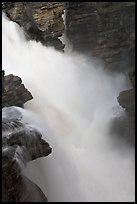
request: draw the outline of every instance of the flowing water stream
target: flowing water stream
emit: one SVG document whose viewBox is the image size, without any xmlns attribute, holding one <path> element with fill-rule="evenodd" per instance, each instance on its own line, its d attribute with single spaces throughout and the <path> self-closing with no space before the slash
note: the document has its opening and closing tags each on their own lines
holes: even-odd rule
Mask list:
<svg viewBox="0 0 137 204">
<path fill-rule="evenodd" d="M 20 77 L 25 85 L 33 95 L 34 99 L 25 104 L 26 114 L 29 120 L 33 122 L 41 131 L 45 140 L 49 143 L 53 150 L 51 154 L 47 157 L 38 159 L 36 161 L 30 162 L 24 172 L 32 181 L 36 182 L 47 196 L 49 201 L 58 202 L 88 201 L 93 202 L 104 202 L 111 201 L 129 202 L 135 200 L 135 187 L 134 148 L 127 143 L 123 138 L 115 134 L 110 134 L 111 123 L 114 118 L 122 115 L 124 110 L 118 105 L 117 98 L 119 92 L 130 87 L 126 79 L 126 75 L 115 73 L 111 74 L 106 71 L 101 64 L 86 56 L 73 52 L 65 53 L 61 53 L 50 47 L 44 47 L 41 43 L 33 41 L 26 41 L 22 30 L 16 23 L 9 21 L 4 14 L 2 17 L 2 67 L 7 75 L 11 73 Z"/>
</svg>

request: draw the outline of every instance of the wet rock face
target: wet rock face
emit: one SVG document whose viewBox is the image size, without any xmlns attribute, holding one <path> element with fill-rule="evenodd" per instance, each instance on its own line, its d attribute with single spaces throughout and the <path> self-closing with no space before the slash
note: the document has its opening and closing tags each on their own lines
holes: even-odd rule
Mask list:
<svg viewBox="0 0 137 204">
<path fill-rule="evenodd" d="M 47 200 L 46 196 L 43 193 L 38 186 L 29 180 L 21 174 L 23 169 L 27 166 L 27 162 L 31 161 L 40 157 L 48 156 L 52 150 L 48 143 L 42 139 L 41 133 L 35 128 L 31 125 L 30 121 L 26 121 L 23 114 L 25 110 L 21 108 L 13 106 L 13 107 L 2 108 L 2 194 L 3 202 L 36 202 L 34 201 L 42 202 L 46 202 Z"/>
<path fill-rule="evenodd" d="M 23 114 L 26 110 L 22 108 L 24 103 L 33 98 L 31 94 L 25 87 L 22 83 L 22 79 L 17 76 L 11 74 L 6 76 L 3 70 L 2 73 L 2 108 L 3 106 L 2 113 L 2 201 L 5 202 L 48 202 L 46 197 L 38 186 L 22 175 L 22 171 L 26 166 L 28 162 L 36 159 L 41 157 L 48 156 L 52 150 L 48 143 L 42 139 L 42 136 L 38 129 L 33 127 L 35 126 L 25 119 Z"/>
<path fill-rule="evenodd" d="M 120 105 L 125 111 L 123 115 L 117 120 L 117 119 L 115 120 L 112 126 L 112 132 L 114 132 L 119 133 L 117 134 L 125 138 L 127 138 L 126 139 L 128 143 L 133 145 L 134 147 L 135 141 L 135 71 L 131 71 L 130 73 L 129 71 L 129 78 L 133 87 L 134 88 L 128 89 L 130 90 L 125 90 L 119 93 L 119 95 L 117 98 L 118 101 Z"/>
<path fill-rule="evenodd" d="M 29 125 L 29 121 L 24 121 L 24 117 L 21 112 L 22 111 L 27 111 L 22 109 L 15 106 L 10 106 L 12 107 L 3 108 L 2 111 L 2 139 L 3 155 L 7 156 L 7 155 L 9 151 L 11 158 L 14 155 L 18 157 L 20 161 L 20 167 L 25 166 L 28 161 L 33 160 L 37 158 L 42 156 L 46 156 L 51 153 L 51 149 L 49 146 L 49 144 L 44 141 L 40 132 L 30 124 Z M 8 150 L 7 147 L 11 147 Z"/>
<path fill-rule="evenodd" d="M 13 74 L 7 75 L 5 77 L 4 70 L 2 73 L 2 107 L 15 106 L 23 107 L 23 104 L 28 101 L 32 99 L 34 99 L 33 98 L 30 92 L 25 88 L 24 84 L 22 84 L 22 81 L 20 77 L 12 75 Z"/>
<path fill-rule="evenodd" d="M 24 176 L 20 175 L 20 176 L 13 180 L 16 181 L 15 185 L 13 185 L 13 181 L 11 181 L 12 185 L 12 188 L 10 188 L 8 187 L 8 192 L 6 187 L 9 186 L 9 178 L 7 177 L 6 176 L 7 180 L 2 180 L 2 193 L 3 191 L 2 198 L 2 202 L 47 202 L 47 198 L 46 197 L 38 186 L 32 182 L 27 178 Z"/>
<path fill-rule="evenodd" d="M 3 11 L 5 11 L 7 15 L 11 20 L 16 22 L 21 26 L 23 27 L 25 32 L 28 39 L 33 39 L 41 42 L 45 45 L 48 46 L 52 46 L 61 51 L 64 49 L 64 44 L 57 37 L 61 37 L 64 32 L 64 25 L 62 16 L 64 8 L 64 3 L 60 2 L 3 2 L 2 5 Z"/>
<path fill-rule="evenodd" d="M 96 57 L 96 56 L 102 59 L 110 69 L 118 71 L 129 70 L 130 68 L 134 69 L 135 55 L 135 2 L 67 2 L 66 7 L 67 11 L 66 14 L 66 24 L 67 28 L 66 33 L 73 46 L 73 49 L 82 52 L 87 52 Z"/>
<path fill-rule="evenodd" d="M 120 93 L 117 99 L 118 99 L 119 104 L 124 108 L 127 114 L 131 121 L 133 127 L 135 124 L 135 70 L 130 72 L 129 73 L 129 78 L 133 87 L 134 88 L 128 89 L 130 90 L 125 90 L 121 92 Z"/>
</svg>

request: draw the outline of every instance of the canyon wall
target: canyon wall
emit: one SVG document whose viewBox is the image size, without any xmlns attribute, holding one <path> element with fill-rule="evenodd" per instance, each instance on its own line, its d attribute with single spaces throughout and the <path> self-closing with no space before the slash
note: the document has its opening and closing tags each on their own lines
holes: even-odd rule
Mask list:
<svg viewBox="0 0 137 204">
<path fill-rule="evenodd" d="M 12 21 L 17 22 L 24 29 L 27 40 L 34 40 L 42 42 L 45 46 L 52 46 L 59 51 L 63 51 L 65 45 L 59 40 L 65 30 L 62 16 L 65 7 L 66 11 L 66 34 L 71 43 L 74 50 L 99 58 L 104 62 L 107 68 L 113 71 L 128 72 L 130 81 L 133 88 L 124 91 L 119 94 L 118 99 L 119 104 L 124 108 L 129 119 L 122 121 L 121 128 L 128 132 L 128 136 L 134 134 L 135 114 L 135 31 L 135 6 L 134 2 L 2 2 L 2 9 Z M 2 137 L 2 145 L 3 149 L 2 156 L 3 165 L 2 178 L 3 202 L 21 201 L 25 202 L 27 201 L 32 202 L 33 195 L 35 195 L 35 192 L 39 192 L 39 196 L 33 200 L 42 202 L 47 201 L 46 197 L 36 185 L 22 176 L 21 171 L 17 172 L 18 165 L 13 158 L 17 150 L 18 145 L 25 146 L 25 152 L 28 152 L 31 160 L 44 156 L 46 156 L 51 153 L 51 149 L 47 143 L 41 139 L 41 134 L 37 132 L 33 131 L 37 138 L 41 148 L 33 146 L 33 142 L 28 148 L 26 141 L 26 138 L 31 137 L 32 132 L 20 131 L 20 125 L 21 124 L 17 124 L 19 131 L 13 133 L 7 137 L 5 129 L 3 130 Z M 18 106 L 22 107 L 25 102 L 33 98 L 31 94 L 22 83 L 21 79 L 17 76 L 11 75 L 5 76 L 3 71 L 2 107 L 9 106 Z M 7 121 L 2 121 L 3 128 L 8 127 Z M 9 149 L 4 148 L 8 145 Z M 4 165 L 8 160 L 8 164 Z M 37 153 L 35 156 L 34 152 Z"/>
<path fill-rule="evenodd" d="M 103 63 L 105 68 L 113 72 L 121 72 L 127 75 L 131 84 L 131 89 L 122 91 L 117 98 L 120 105 L 124 108 L 125 112 L 125 117 L 120 119 L 114 123 L 113 131 L 120 129 L 119 135 L 127 135 L 128 140 L 134 143 L 135 129 L 135 2 L 66 2 L 65 6 L 66 10 L 66 34 L 68 38 L 71 43 L 73 50 L 82 53 L 88 54 L 89 58 L 91 56 L 98 60 L 99 58 Z"/>
<path fill-rule="evenodd" d="M 59 37 L 61 37 L 64 32 L 64 24 L 63 20 L 62 15 L 64 12 L 64 3 L 60 2 L 2 2 L 2 8 L 3 10 L 11 20 L 18 23 L 24 30 L 26 34 L 27 39 L 39 41 L 43 43 L 43 44 L 47 46 L 51 46 L 55 47 L 55 49 L 62 51 L 63 51 L 64 47 L 64 44 L 60 41 Z"/>
<path fill-rule="evenodd" d="M 72 44 L 73 50 L 75 50 L 84 53 L 88 53 L 103 60 L 105 62 L 109 69 L 119 71 L 134 69 L 135 59 L 135 2 L 66 2 L 66 34 L 68 38 Z"/>
</svg>

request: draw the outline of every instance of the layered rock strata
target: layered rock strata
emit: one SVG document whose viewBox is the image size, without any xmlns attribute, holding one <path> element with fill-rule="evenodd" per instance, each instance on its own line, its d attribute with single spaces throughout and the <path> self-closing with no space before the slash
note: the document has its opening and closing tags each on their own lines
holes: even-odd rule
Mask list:
<svg viewBox="0 0 137 204">
<path fill-rule="evenodd" d="M 48 46 L 52 46 L 56 49 L 62 51 L 63 51 L 65 45 L 60 41 L 59 37 L 61 37 L 64 32 L 64 24 L 63 20 L 62 15 L 64 12 L 64 3 L 62 2 L 3 2 L 2 5 L 3 10 L 11 20 L 18 23 L 24 30 L 26 34 L 27 39 L 39 41 L 43 43 L 44 45 Z"/>
<path fill-rule="evenodd" d="M 93 56 L 98 59 L 101 59 L 107 69 L 111 70 L 109 71 L 120 72 L 126 74 L 130 71 L 129 77 L 131 81 L 133 87 L 129 90 L 125 90 L 119 94 L 118 99 L 119 104 L 125 109 L 125 116 L 120 118 L 114 122 L 113 127 L 113 132 L 120 130 L 120 135 L 126 135 L 129 140 L 131 139 L 134 144 L 135 128 L 135 76 L 135 67 L 135 2 L 66 2 L 66 34 L 72 45 L 73 50 Z"/>
<path fill-rule="evenodd" d="M 85 53 L 89 53 L 93 56 L 98 57 L 103 60 L 109 68 L 110 69 L 116 71 L 123 71 L 127 70 L 134 69 L 135 55 L 135 2 L 66 2 L 66 32 L 67 36 L 72 44 L 73 49 L 80 52 Z"/>
</svg>

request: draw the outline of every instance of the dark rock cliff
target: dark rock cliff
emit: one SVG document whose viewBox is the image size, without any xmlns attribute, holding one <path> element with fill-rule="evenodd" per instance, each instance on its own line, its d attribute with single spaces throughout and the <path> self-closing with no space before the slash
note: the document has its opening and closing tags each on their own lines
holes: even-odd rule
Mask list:
<svg viewBox="0 0 137 204">
<path fill-rule="evenodd" d="M 128 73 L 129 77 L 130 80 L 133 87 L 134 88 L 128 89 L 130 90 L 125 90 L 121 92 L 120 93 L 117 99 L 119 103 L 125 110 L 125 119 L 124 117 L 122 124 L 121 122 L 121 127 L 126 130 L 125 131 L 124 134 L 130 136 L 131 141 L 134 143 L 135 141 L 135 70 L 133 71 L 131 71 Z"/>
<path fill-rule="evenodd" d="M 66 25 L 67 29 L 66 32 L 67 36 L 72 44 L 73 49 L 84 53 L 87 52 L 91 54 L 92 56 L 96 56 L 102 59 L 111 70 L 122 71 L 126 71 L 134 68 L 135 54 L 135 2 L 66 2 Z"/>
<path fill-rule="evenodd" d="M 24 84 L 22 84 L 22 81 L 20 77 L 12 75 L 13 74 L 7 75 L 5 77 L 5 74 L 3 70 L 2 73 L 2 107 L 16 106 L 23 107 L 23 104 L 28 101 L 32 99 L 34 99 L 33 98 L 30 92 L 25 88 Z"/>
<path fill-rule="evenodd" d="M 110 130 L 112 135 L 115 133 L 119 135 L 121 137 L 125 138 L 128 143 L 133 146 L 135 145 L 135 70 L 133 70 L 128 73 L 129 79 L 131 82 L 132 86 L 130 89 L 126 90 L 120 92 L 117 98 L 117 100 L 120 106 L 124 109 L 124 113 L 120 116 L 119 117 L 114 119 L 112 122 Z"/>
<path fill-rule="evenodd" d="M 13 106 L 2 109 L 2 196 L 3 202 L 48 202 L 46 197 L 38 186 L 22 175 L 22 171 L 26 166 L 29 161 L 37 159 L 37 158 L 46 156 L 50 154 L 52 149 L 47 142 L 42 139 L 41 133 L 30 124 L 29 121 L 24 122 L 24 118 L 23 113 L 24 109 Z"/>
<path fill-rule="evenodd" d="M 131 117 L 135 115 L 132 114 L 135 113 L 135 71 L 131 71 L 133 72 L 129 72 L 129 78 L 133 87 L 132 89 L 131 87 L 131 89 L 120 92 L 119 96 L 118 97 L 118 101 L 123 108 L 125 108 L 125 109 L 127 113 L 133 120 L 134 121 L 134 119 Z"/>
<path fill-rule="evenodd" d="M 64 12 L 64 3 L 62 2 L 3 2 L 2 4 L 2 8 L 3 10 L 11 20 L 16 22 L 21 26 L 23 27 L 25 32 L 28 39 L 33 39 L 41 42 L 45 45 L 47 46 L 51 46 L 55 47 L 55 49 L 63 51 L 64 47 L 64 44 L 60 41 L 58 37 L 61 37 L 64 32 L 64 25 L 62 15 Z"/>
<path fill-rule="evenodd" d="M 129 72 L 129 78 L 133 87 L 129 90 L 125 90 L 120 93 L 117 99 L 119 103 L 125 110 L 125 114 L 124 118 L 120 118 L 114 125 L 113 131 L 115 132 L 116 129 L 120 129 L 120 135 L 127 135 L 127 138 L 130 138 L 134 144 L 135 128 L 135 71 L 131 71 L 135 69 L 135 2 L 66 2 L 66 34 L 72 45 L 73 50 L 75 50 L 79 52 L 88 54 L 88 56 L 93 56 L 98 59 L 101 59 L 104 63 L 106 68 L 112 71 L 127 73 Z"/>
<path fill-rule="evenodd" d="M 3 106 L 2 113 L 2 202 L 48 202 L 46 197 L 38 186 L 27 178 L 22 175 L 22 171 L 26 166 L 28 162 L 37 159 L 37 158 L 46 156 L 50 154 L 52 149 L 47 142 L 42 139 L 42 135 L 38 130 L 33 128 L 29 124 L 29 120 L 25 125 L 22 119 L 23 117 L 22 112 L 24 109 L 18 107 L 23 107 L 24 103 L 33 98 L 31 94 L 25 87 L 22 83 L 22 79 L 17 76 L 11 74 L 5 76 L 4 70 L 2 72 L 2 108 Z"/>
<path fill-rule="evenodd" d="M 12 172 L 10 176 L 9 174 L 7 175 L 5 174 L 4 180 L 2 177 L 2 202 L 47 202 L 47 198 L 46 197 L 38 186 L 29 180 L 29 179 L 22 175 L 19 175 L 17 178 L 15 173 L 15 176 L 12 169 L 10 172 Z"/>
</svg>

